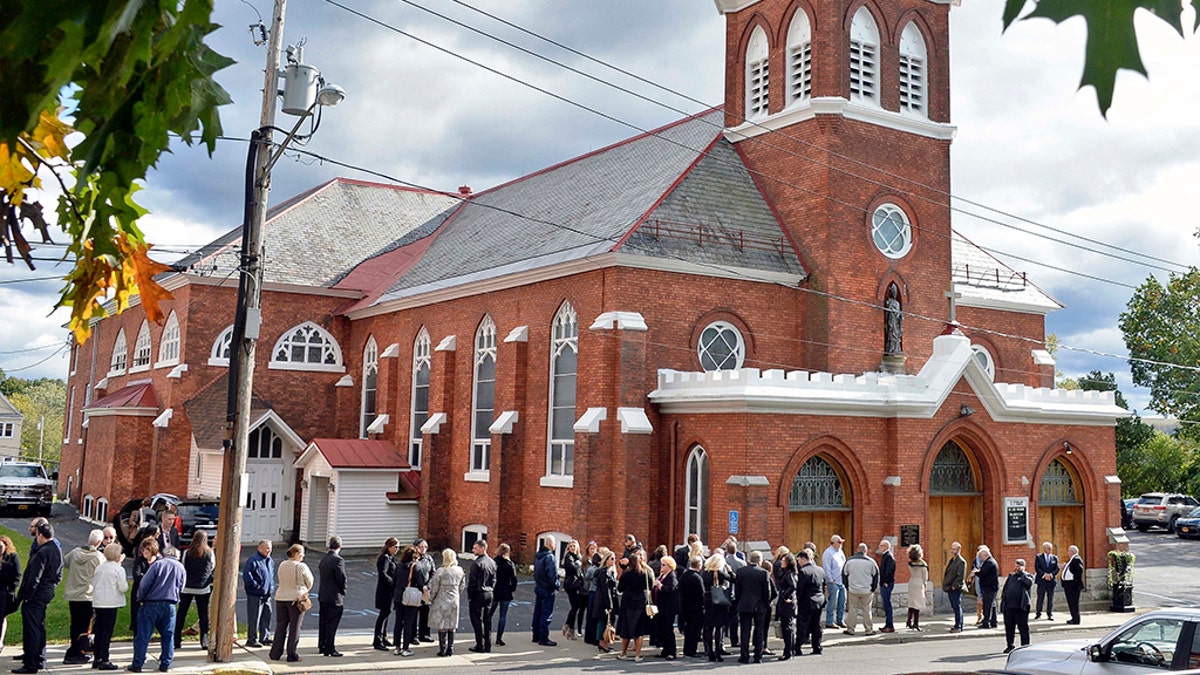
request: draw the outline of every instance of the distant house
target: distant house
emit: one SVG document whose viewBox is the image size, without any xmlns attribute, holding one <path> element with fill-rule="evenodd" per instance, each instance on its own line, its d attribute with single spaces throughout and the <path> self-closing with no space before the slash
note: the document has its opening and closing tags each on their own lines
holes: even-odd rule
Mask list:
<svg viewBox="0 0 1200 675">
<path fill-rule="evenodd" d="M 7 457 L 17 457 L 20 453 L 21 436 L 23 420 L 23 416 L 17 409 L 4 395 L 0 393 L 0 456 Z"/>
</svg>

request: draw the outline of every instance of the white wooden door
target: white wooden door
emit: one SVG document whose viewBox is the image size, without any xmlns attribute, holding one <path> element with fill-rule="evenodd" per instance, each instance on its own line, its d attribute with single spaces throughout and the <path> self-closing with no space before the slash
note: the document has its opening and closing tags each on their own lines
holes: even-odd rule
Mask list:
<svg viewBox="0 0 1200 675">
<path fill-rule="evenodd" d="M 281 525 L 284 505 L 283 494 L 283 466 L 279 463 L 252 463 L 247 466 L 247 488 L 248 498 L 243 518 L 243 543 L 253 543 L 263 539 L 280 540 L 282 536 Z"/>
<path fill-rule="evenodd" d="M 310 547 L 324 547 L 328 537 L 329 483 L 329 477 L 312 477 L 310 481 L 306 540 Z"/>
</svg>

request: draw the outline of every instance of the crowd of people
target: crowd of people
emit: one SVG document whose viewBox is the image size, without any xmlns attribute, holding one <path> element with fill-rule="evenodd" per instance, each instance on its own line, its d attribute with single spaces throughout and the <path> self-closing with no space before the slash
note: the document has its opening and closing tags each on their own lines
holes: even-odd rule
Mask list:
<svg viewBox="0 0 1200 675">
<path fill-rule="evenodd" d="M 784 660 L 805 654 L 822 654 L 824 630 L 837 629 L 854 636 L 860 621 L 867 636 L 876 634 L 873 607 L 877 592 L 882 600 L 883 632 L 894 632 L 892 600 L 897 564 L 888 538 L 872 553 L 864 542 L 848 557 L 837 534 L 820 554 L 812 541 L 794 553 L 783 545 L 768 556 L 759 551 L 743 551 L 732 537 L 710 551 L 695 534 L 672 552 L 664 544 L 650 552 L 630 534 L 619 549 L 570 540 L 560 562 L 555 537 L 543 537 L 533 567 L 532 641 L 543 646 L 558 646 L 551 636 L 556 595 L 564 591 L 570 607 L 560 632 L 568 640 L 582 639 L 602 653 L 641 662 L 645 644 L 658 649 L 656 656 L 672 661 L 681 656 L 720 662 L 737 650 L 739 663 L 760 663 L 765 655 Z M 0 641 L 7 626 L 6 617 L 20 607 L 24 650 L 15 673 L 35 673 L 45 668 L 45 612 L 60 582 L 70 610 L 70 639 L 63 662 L 116 671 L 108 655 L 117 617 L 130 589 L 134 653 L 127 671 L 142 672 L 153 632 L 160 634 L 159 671 L 168 672 L 181 645 L 190 606 L 197 606 L 200 648 L 208 649 L 208 607 L 216 559 L 203 531 L 197 531 L 186 549 L 179 550 L 175 521 L 165 512 L 161 524 L 142 527 L 136 540 L 132 586 L 126 580 L 123 549 L 112 527 L 90 531 L 87 543 L 65 553 L 46 518 L 30 522 L 31 550 L 23 575 L 12 541 L 0 535 Z M 454 549 L 442 550 L 437 562 L 422 538 L 403 548 L 395 537 L 387 538 L 376 559 L 374 648 L 407 658 L 419 642 L 432 642 L 436 630 L 439 656 L 453 656 L 464 595 L 474 640 L 468 651 L 486 653 L 503 646 L 508 613 L 517 585 L 517 568 L 505 543 L 492 556 L 487 540 L 474 541 L 470 569 L 465 572 Z M 299 630 L 316 594 L 319 604 L 318 652 L 325 657 L 342 657 L 335 643 L 348 585 L 340 538 L 331 536 L 314 578 L 301 544 L 291 545 L 276 570 L 270 540 L 261 541 L 242 569 L 248 620 L 247 648 L 270 646 L 269 658 L 299 662 Z M 1022 646 L 1029 643 L 1029 618 L 1036 586 L 1036 617 L 1053 620 L 1054 590 L 1061 580 L 1073 624 L 1078 624 L 1084 569 L 1075 545 L 1062 565 L 1049 542 L 1043 544 L 1032 575 L 1019 558 L 1001 587 L 999 567 L 985 544 L 969 566 L 955 541 L 941 579 L 954 615 L 951 633 L 963 631 L 962 594 L 974 583 L 979 629 L 997 628 L 997 597 L 1009 652 L 1019 632 Z M 931 574 L 920 545 L 908 546 L 907 630 L 922 631 L 921 615 L 930 605 L 928 584 Z M 776 656 L 767 646 L 767 629 L 777 620 L 784 650 Z"/>
</svg>

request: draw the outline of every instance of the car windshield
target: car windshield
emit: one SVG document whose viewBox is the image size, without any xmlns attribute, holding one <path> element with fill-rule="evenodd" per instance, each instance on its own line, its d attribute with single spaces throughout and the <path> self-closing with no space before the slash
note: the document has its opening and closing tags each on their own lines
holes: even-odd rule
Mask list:
<svg viewBox="0 0 1200 675">
<path fill-rule="evenodd" d="M 1140 498 L 1137 503 L 1140 505 L 1161 505 L 1163 498 L 1160 496 L 1151 496 L 1147 495 Z"/>
<path fill-rule="evenodd" d="M 1192 510 L 1188 515 L 1189 518 L 1200 518 L 1200 506 Z M 1200 632 L 1197 632 L 1198 636 L 1200 636 Z"/>
<path fill-rule="evenodd" d="M 0 465 L 0 477 L 17 478 L 45 478 L 44 470 L 40 466 L 22 465 Z"/>
</svg>

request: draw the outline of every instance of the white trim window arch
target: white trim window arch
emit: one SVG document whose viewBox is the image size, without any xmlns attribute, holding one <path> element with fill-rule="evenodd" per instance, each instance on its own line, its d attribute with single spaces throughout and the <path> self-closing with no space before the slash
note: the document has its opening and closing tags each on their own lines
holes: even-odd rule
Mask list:
<svg viewBox="0 0 1200 675">
<path fill-rule="evenodd" d="M 708 325 L 701 333 L 697 347 L 700 363 L 704 371 L 729 370 L 737 370 L 743 366 L 745 355 L 745 343 L 740 330 L 732 323 L 725 321 L 716 321 Z"/>
<path fill-rule="evenodd" d="M 160 341 L 158 359 L 155 365 L 156 368 L 177 365 L 180 359 L 181 335 L 179 321 L 176 312 L 172 311 L 166 321 Z"/>
<path fill-rule="evenodd" d="M 994 381 L 996 373 L 996 368 L 994 358 L 988 348 L 980 344 L 973 344 L 971 347 L 974 357 L 990 379 Z"/>
<path fill-rule="evenodd" d="M 414 470 L 420 470 L 422 462 L 423 438 L 421 428 L 428 419 L 431 365 L 431 339 L 427 330 L 423 325 L 414 340 L 413 359 L 413 379 L 412 377 L 410 443 L 408 461 Z"/>
<path fill-rule="evenodd" d="M 927 99 L 928 65 L 926 44 L 922 34 L 916 23 L 910 21 L 902 31 L 899 46 L 899 82 L 900 112 L 923 117 L 928 116 Z"/>
<path fill-rule="evenodd" d="M 787 101 L 789 105 L 798 101 L 807 101 L 811 96 L 812 72 L 812 32 L 810 19 L 803 8 L 797 8 L 790 24 L 787 36 Z"/>
<path fill-rule="evenodd" d="M 367 438 L 367 429 L 377 416 L 376 406 L 378 370 L 378 345 L 371 335 L 364 346 L 363 355 L 362 387 L 361 396 L 361 414 L 360 437 Z"/>
<path fill-rule="evenodd" d="M 490 477 L 491 434 L 490 427 L 495 418 L 496 365 L 497 329 L 490 316 L 485 316 L 475 333 L 473 367 L 472 426 L 470 460 L 468 479 L 487 481 Z"/>
<path fill-rule="evenodd" d="M 124 330 L 122 327 L 119 331 L 115 339 L 110 361 L 110 368 L 109 375 L 120 375 L 125 373 L 126 369 L 128 354 L 128 346 Z"/>
<path fill-rule="evenodd" d="M 547 531 L 538 534 L 536 538 L 536 544 L 538 552 L 542 549 L 545 538 L 551 536 L 555 538 L 556 542 L 555 552 L 560 563 L 564 556 L 568 545 L 573 539 L 570 535 L 562 532 Z"/>
<path fill-rule="evenodd" d="M 213 344 L 208 363 L 211 366 L 229 366 L 232 348 L 234 326 L 230 325 L 221 332 L 216 339 Z"/>
<path fill-rule="evenodd" d="M 852 101 L 867 102 L 875 105 L 879 105 L 879 59 L 880 43 L 879 32 L 875 19 L 866 7 L 860 7 L 852 20 L 850 35 L 850 93 Z"/>
<path fill-rule="evenodd" d="M 95 501 L 95 520 L 102 522 L 108 522 L 108 500 L 102 497 Z"/>
<path fill-rule="evenodd" d="M 564 302 L 556 314 L 552 326 L 549 387 L 549 424 L 546 477 L 550 479 L 569 479 L 573 477 L 574 463 L 574 430 L 576 403 L 578 356 L 578 321 L 577 314 L 569 302 Z"/>
<path fill-rule="evenodd" d="M 152 340 L 149 325 L 147 321 L 143 320 L 135 340 L 133 354 L 133 358 L 129 372 L 140 372 L 148 370 L 151 364 L 152 346 Z"/>
<path fill-rule="evenodd" d="M 702 446 L 696 446 L 688 455 L 685 471 L 685 512 L 684 516 L 685 536 L 694 532 L 700 537 L 700 541 L 708 541 L 708 515 L 710 472 L 708 455 Z"/>
<path fill-rule="evenodd" d="M 95 501 L 94 497 L 90 494 L 86 494 L 82 501 L 83 510 L 82 508 L 83 517 L 86 518 L 91 519 L 93 516 Z"/>
<path fill-rule="evenodd" d="M 462 527 L 461 545 L 460 552 L 471 552 L 475 542 L 481 540 L 486 542 L 488 538 L 488 529 L 487 525 L 481 524 L 470 524 Z"/>
<path fill-rule="evenodd" d="M 329 332 L 311 321 L 306 321 L 284 333 L 274 345 L 269 367 L 273 369 L 337 372 L 345 372 L 340 348 L 337 342 Z"/>
<path fill-rule="evenodd" d="M 757 26 L 752 32 L 747 45 L 745 60 L 745 115 L 747 119 L 755 119 L 765 117 L 769 112 L 769 41 L 766 33 L 761 26 Z"/>
</svg>

